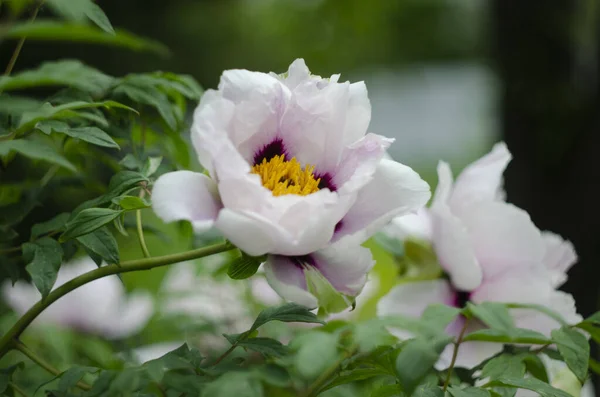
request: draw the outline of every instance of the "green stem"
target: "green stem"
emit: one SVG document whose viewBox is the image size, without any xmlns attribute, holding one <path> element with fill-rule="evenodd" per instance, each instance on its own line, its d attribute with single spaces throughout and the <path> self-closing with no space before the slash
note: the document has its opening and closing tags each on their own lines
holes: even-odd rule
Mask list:
<svg viewBox="0 0 600 397">
<path fill-rule="evenodd" d="M 11 344 L 17 350 L 18 350 L 30 359 L 35 363 L 44 369 L 48 372 L 56 376 L 60 375 L 62 371 L 60 371 L 49 364 L 39 357 L 37 355 L 21 342 L 16 341 Z M 92 387 L 85 383 L 80 381 L 76 385 L 83 390 L 90 390 Z"/>
<path fill-rule="evenodd" d="M 4 74 L 6 76 L 10 75 L 14 67 L 18 57 L 23 47 L 26 37 L 22 37 L 19 41 L 13 53 L 5 71 Z M 38 4 L 34 10 L 32 15 L 29 21 L 32 22 L 37 18 L 38 13 L 44 2 L 44 0 L 41 0 Z"/>
<path fill-rule="evenodd" d="M 28 397 L 27 393 L 13 382 L 9 382 L 9 386 L 16 392 L 23 397 Z"/>
<path fill-rule="evenodd" d="M 236 342 L 225 352 L 215 360 L 215 361 L 212 365 L 214 366 L 218 364 L 232 352 L 233 352 L 238 345 L 238 342 Z"/>
<path fill-rule="evenodd" d="M 148 249 L 145 241 L 142 223 L 141 208 L 136 211 L 136 222 L 137 232 L 142 252 L 144 257 L 148 258 L 152 257 Z M 139 198 L 143 199 L 145 192 L 142 188 L 139 194 Z"/>
<path fill-rule="evenodd" d="M 445 393 L 449 385 L 454 366 L 456 362 L 459 347 L 463 340 L 464 335 L 466 332 L 469 322 L 470 318 L 467 317 L 462 328 L 455 344 L 451 361 L 443 388 L 444 393 Z"/>
<path fill-rule="evenodd" d="M 236 248 L 228 242 L 222 243 L 185 252 L 157 257 L 147 258 L 128 261 L 123 262 L 119 265 L 114 264 L 98 268 L 83 274 L 67 282 L 53 291 L 47 296 L 32 306 L 13 326 L 0 340 L 0 358 L 4 356 L 11 347 L 11 343 L 18 338 L 25 329 L 30 325 L 32 321 L 50 305 L 61 297 L 83 285 L 95 280 L 109 275 L 150 269 L 207 256 L 227 251 Z"/>
</svg>

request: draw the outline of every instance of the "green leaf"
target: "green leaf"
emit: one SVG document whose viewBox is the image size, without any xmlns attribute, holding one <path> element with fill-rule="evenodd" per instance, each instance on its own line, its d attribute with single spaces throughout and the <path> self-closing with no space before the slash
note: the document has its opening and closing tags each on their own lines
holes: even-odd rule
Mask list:
<svg viewBox="0 0 600 397">
<path fill-rule="evenodd" d="M 339 356 L 337 347 L 338 339 L 338 335 L 327 333 L 320 331 L 312 331 L 300 335 L 293 340 L 289 345 L 292 350 L 296 352 L 293 358 L 294 366 L 302 378 L 307 379 L 314 379 L 338 360 Z"/>
<path fill-rule="evenodd" d="M 0 156 L 4 156 L 13 151 L 32 159 L 45 161 L 59 165 L 72 171 L 76 171 L 76 167 L 64 157 L 56 151 L 54 147 L 44 144 L 46 143 L 25 139 L 14 139 L 16 140 L 0 141 Z"/>
<path fill-rule="evenodd" d="M 263 397 L 263 389 L 261 383 L 250 374 L 252 373 L 231 371 L 222 375 L 216 380 L 206 385 L 199 396 L 203 397 Z"/>
<path fill-rule="evenodd" d="M 281 306 L 268 308 L 260 312 L 252 326 L 250 331 L 254 331 L 261 326 L 271 321 L 313 323 L 325 324 L 322 320 L 318 319 L 316 315 L 307 308 L 303 306 L 293 303 L 288 303 Z"/>
<path fill-rule="evenodd" d="M 109 264 L 118 264 L 120 261 L 118 245 L 113 235 L 108 230 L 106 227 L 102 227 L 88 234 L 77 237 L 77 240 L 88 250 L 94 253 Z M 99 267 L 102 263 L 98 263 L 97 258 L 91 257 Z"/>
<path fill-rule="evenodd" d="M 161 91 L 157 88 L 151 85 L 140 86 L 134 85 L 130 78 L 126 83 L 119 84 L 114 90 L 114 94 L 119 95 L 124 95 L 133 101 L 141 104 L 148 105 L 155 108 L 170 128 L 174 131 L 177 127 L 177 119 L 173 111 L 173 107 L 170 102 L 166 94 Z"/>
<path fill-rule="evenodd" d="M 127 110 L 136 113 L 138 112 L 132 108 L 114 101 L 90 102 L 77 101 L 55 106 L 48 103 L 43 104 L 40 108 L 33 111 L 23 113 L 18 127 L 16 133 L 23 133 L 36 127 L 40 121 L 78 117 L 82 115 L 75 110 L 95 108 L 104 108 L 108 109 L 113 108 L 118 108 Z M 58 131 L 60 132 L 67 133 L 64 131 Z"/>
<path fill-rule="evenodd" d="M 434 304 L 428 306 L 422 314 L 421 319 L 424 323 L 431 325 L 431 327 L 437 329 L 441 333 L 445 332 L 446 327 L 460 314 L 461 310 L 457 308 L 441 304 Z"/>
<path fill-rule="evenodd" d="M 585 323 L 589 323 L 595 325 L 600 325 L 600 311 L 593 314 L 587 318 L 583 321 Z"/>
<path fill-rule="evenodd" d="M 119 145 L 105 132 L 98 128 L 93 126 L 79 127 L 71 127 L 66 123 L 55 120 L 45 120 L 37 123 L 34 127 L 49 135 L 51 132 L 62 133 L 73 138 L 79 139 L 90 143 L 99 146 L 120 149 Z"/>
<path fill-rule="evenodd" d="M 250 277 L 255 274 L 260 266 L 266 259 L 266 257 L 253 257 L 242 253 L 242 255 L 231 262 L 227 271 L 228 276 L 232 279 L 239 280 L 246 279 Z"/>
<path fill-rule="evenodd" d="M 58 13 L 67 19 L 68 19 L 78 22 L 85 22 L 88 18 L 104 31 L 111 34 L 115 33 L 113 28 L 105 13 L 103 12 L 101 8 L 90 0 L 48 0 L 49 5 Z"/>
<path fill-rule="evenodd" d="M 514 322 L 505 304 L 493 302 L 484 302 L 478 305 L 468 303 L 467 308 L 474 316 L 493 329 L 503 331 L 507 333 L 515 327 Z"/>
<path fill-rule="evenodd" d="M 125 210 L 133 210 L 149 208 L 152 206 L 145 200 L 139 197 L 135 196 L 121 196 L 113 199 L 112 202 L 120 206 Z"/>
<path fill-rule="evenodd" d="M 144 363 L 143 367 L 150 376 L 155 382 L 160 382 L 163 377 L 165 372 L 173 370 L 184 369 L 190 369 L 195 371 L 200 365 L 203 358 L 197 349 L 191 349 L 184 343 L 182 346 L 156 359 Z"/>
<path fill-rule="evenodd" d="M 78 366 L 74 366 L 65 371 L 60 375 L 59 374 L 60 380 L 58 386 L 58 390 L 65 392 L 76 385 L 86 373 L 95 373 L 99 371 L 99 369 L 94 367 Z"/>
<path fill-rule="evenodd" d="M 70 213 L 61 213 L 52 218 L 46 222 L 38 223 L 33 226 L 31 230 L 31 240 L 35 240 L 42 235 L 55 231 L 59 231 L 63 228 L 70 216 Z"/>
<path fill-rule="evenodd" d="M 34 284 L 44 298 L 49 294 L 56 280 L 59 269 L 63 258 L 63 250 L 59 243 L 55 240 L 48 237 L 44 237 L 32 243 L 24 243 L 22 247 L 24 260 L 29 264 L 25 267 L 31 277 Z"/>
<path fill-rule="evenodd" d="M 523 361 L 523 357 L 507 354 L 503 354 L 491 359 L 483 366 L 480 378 L 490 378 L 490 380 L 494 380 L 502 378 L 516 378 L 523 377 L 525 373 L 526 367 Z"/>
<path fill-rule="evenodd" d="M 569 393 L 556 388 L 535 378 L 504 378 L 490 382 L 490 386 L 503 386 L 519 388 L 531 390 L 539 394 L 543 397 L 572 397 Z"/>
<path fill-rule="evenodd" d="M 467 386 L 463 388 L 461 388 L 454 386 L 449 386 L 448 391 L 452 397 L 490 397 L 490 391 L 476 387 Z"/>
<path fill-rule="evenodd" d="M 419 385 L 415 390 L 412 396 L 413 397 L 444 397 L 444 393 L 440 387 L 433 385 L 425 384 L 427 385 Z"/>
<path fill-rule="evenodd" d="M 471 333 L 464 337 L 463 341 L 478 341 L 495 342 L 511 344 L 521 343 L 528 344 L 546 344 L 552 341 L 542 334 L 536 331 L 518 328 L 515 328 L 510 330 L 486 329 L 482 329 Z"/>
<path fill-rule="evenodd" d="M 66 226 L 66 231 L 61 236 L 59 240 L 64 241 L 90 233 L 111 222 L 124 212 L 121 210 L 116 210 L 105 208 L 90 208 L 80 211 L 75 217 L 75 218 L 69 221 Z"/>
<path fill-rule="evenodd" d="M 373 391 L 370 395 L 370 397 L 403 397 L 404 395 L 400 386 L 396 384 L 391 385 L 385 385 L 378 388 Z M 427 397 L 443 397 L 443 394 L 439 388 L 440 394 L 438 395 L 432 395 Z"/>
<path fill-rule="evenodd" d="M 397 339 L 391 335 L 386 326 L 386 323 L 380 319 L 377 318 L 361 322 L 355 326 L 354 335 L 354 340 L 358 347 L 359 352 L 364 353 L 371 351 L 380 346 L 391 345 L 395 343 Z"/>
<path fill-rule="evenodd" d="M 308 292 L 310 293 L 318 299 L 319 311 L 320 314 L 329 314 L 338 313 L 346 309 L 354 304 L 354 300 L 342 293 L 336 290 L 322 273 L 311 265 L 304 270 Z"/>
<path fill-rule="evenodd" d="M 30 111 L 38 108 L 43 104 L 39 101 L 31 98 L 18 96 L 10 96 L 6 94 L 0 94 L 0 113 L 14 115 L 18 115 L 26 111 Z"/>
<path fill-rule="evenodd" d="M 273 364 L 263 364 L 265 365 L 255 366 L 252 369 L 253 373 L 267 384 L 278 387 L 283 388 L 287 387 L 291 384 L 291 379 L 290 375 L 286 369 L 280 366 Z"/>
<path fill-rule="evenodd" d="M 596 374 L 600 374 L 600 362 L 592 358 L 590 358 L 589 361 L 589 366 L 590 370 L 594 372 Z"/>
<path fill-rule="evenodd" d="M 0 91 L 20 90 L 29 88 L 62 85 L 73 87 L 85 91 L 94 93 L 106 90 L 113 83 L 113 78 L 76 60 L 63 60 L 46 62 L 36 69 L 23 71 L 13 75 L 0 77 Z M 27 104 L 27 108 L 22 110 L 33 110 L 33 103 Z"/>
<path fill-rule="evenodd" d="M 147 177 L 149 177 L 155 173 L 160 165 L 162 161 L 163 157 L 149 157 L 146 162 L 141 172 Z"/>
<path fill-rule="evenodd" d="M 551 332 L 552 339 L 556 344 L 559 351 L 569 368 L 582 384 L 584 384 L 588 373 L 588 365 L 590 354 L 590 347 L 586 337 L 576 330 L 569 327 L 564 326 L 561 328 Z"/>
<path fill-rule="evenodd" d="M 238 345 L 243 347 L 260 353 L 267 356 L 282 357 L 288 353 L 288 348 L 277 340 L 271 338 L 261 337 L 252 338 L 244 339 L 238 342 Z"/>
<path fill-rule="evenodd" d="M 115 198 L 121 195 L 141 182 L 147 182 L 148 180 L 146 177 L 138 172 L 132 171 L 120 171 L 111 178 L 109 184 L 107 193 L 101 196 L 83 203 L 74 210 L 73 213 L 77 213 L 83 209 L 103 205 L 111 202 Z"/>
<path fill-rule="evenodd" d="M 417 338 L 408 340 L 398 355 L 396 362 L 396 374 L 406 394 L 410 395 L 426 376 L 431 372 L 441 353 L 448 343 L 452 341 L 452 337 L 445 337 L 443 338 L 431 339 Z"/>
<path fill-rule="evenodd" d="M 18 363 L 7 368 L 4 368 L 0 369 L 0 393 L 3 393 L 7 388 L 12 377 L 12 376 L 17 369 L 21 369 L 22 370 L 25 366 L 23 362 L 18 362 Z"/>
<path fill-rule="evenodd" d="M 136 51 L 151 51 L 163 56 L 169 54 L 168 48 L 156 41 L 139 37 L 131 33 L 119 29 L 115 30 L 114 34 L 109 34 L 88 25 L 75 23 L 65 23 L 49 20 L 41 20 L 39 19 L 33 22 L 27 22 L 17 23 L 11 26 L 2 36 L 5 38 L 21 38 L 25 37 L 29 40 L 78 42 L 121 47 Z"/>
<path fill-rule="evenodd" d="M 546 383 L 550 383 L 546 368 L 543 362 L 537 354 L 529 354 L 522 358 L 525 365 L 527 372 L 536 378 Z M 516 377 L 513 375 L 505 375 L 508 377 Z"/>
<path fill-rule="evenodd" d="M 153 83 L 163 88 L 168 88 L 172 89 L 191 100 L 199 100 L 203 92 L 202 88 L 200 86 L 192 76 L 172 73 L 168 72 L 155 72 L 143 77 L 153 79 Z"/>
<path fill-rule="evenodd" d="M 337 377 L 320 389 L 320 393 L 340 385 L 368 379 L 378 376 L 391 376 L 388 372 L 380 368 L 359 368 L 348 371 L 342 373 Z M 396 390 L 401 390 L 396 386 Z"/>
</svg>

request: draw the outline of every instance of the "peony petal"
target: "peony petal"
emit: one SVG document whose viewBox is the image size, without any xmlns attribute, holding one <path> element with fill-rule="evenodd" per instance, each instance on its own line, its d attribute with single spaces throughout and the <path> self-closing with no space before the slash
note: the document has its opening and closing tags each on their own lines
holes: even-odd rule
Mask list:
<svg viewBox="0 0 600 397">
<path fill-rule="evenodd" d="M 460 345 L 456 359 L 455 367 L 461 368 L 472 369 L 480 364 L 484 361 L 494 356 L 503 350 L 503 346 L 501 343 L 483 342 L 464 342 Z M 450 343 L 442 353 L 439 360 L 436 364 L 436 369 L 440 371 L 446 370 L 450 366 L 452 355 L 453 355 L 454 345 Z M 467 334 L 475 331 L 478 329 L 470 325 L 467 327 Z"/>
<path fill-rule="evenodd" d="M 430 242 L 433 234 L 432 227 L 432 219 L 428 209 L 424 208 L 420 208 L 416 212 L 396 217 L 387 225 L 382 230 L 382 232 L 391 238 L 399 241 L 403 241 L 409 239 L 415 239 Z"/>
<path fill-rule="evenodd" d="M 512 157 L 504 143 L 498 143 L 493 148 L 491 152 L 473 163 L 466 167 L 456 179 L 453 190 L 450 205 L 453 211 L 461 208 L 465 211 L 469 211 L 469 203 L 474 201 L 481 200 L 493 201 L 497 199 L 501 190 L 503 172 L 510 161 Z"/>
<path fill-rule="evenodd" d="M 541 265 L 544 254 L 544 244 L 540 232 L 535 226 L 527 213 L 511 204 L 500 202 L 487 201 L 475 203 L 470 206 L 468 212 L 462 215 L 461 219 L 468 229 L 473 249 L 481 267 L 485 278 L 492 278 L 512 268 L 521 269 Z"/>
<path fill-rule="evenodd" d="M 372 180 L 360 190 L 356 201 L 342 220 L 340 227 L 336 230 L 335 241 L 345 235 L 359 234 L 361 239 L 366 240 L 392 219 L 397 216 L 408 213 L 424 206 L 431 196 L 428 184 L 421 179 L 419 175 L 410 168 L 394 161 L 381 160 Z"/>
<path fill-rule="evenodd" d="M 287 72 L 287 76 L 281 80 L 285 83 L 284 84 L 291 90 L 294 90 L 297 86 L 309 80 L 311 76 L 310 72 L 303 58 L 300 58 L 293 61 L 290 65 Z"/>
<path fill-rule="evenodd" d="M 307 286 L 303 269 L 287 257 L 274 255 L 269 255 L 264 266 L 265 274 L 267 280 L 269 284 L 279 295 L 285 299 L 310 308 L 316 308 L 318 305 L 318 299 L 306 290 Z"/>
<path fill-rule="evenodd" d="M 155 183 L 153 188 L 152 201 L 153 208 L 156 213 L 163 221 L 168 222 L 180 220 L 187 220 L 191 222 L 195 230 L 204 230 L 212 226 L 222 206 L 217 191 L 215 183 L 205 175 L 188 171 L 177 171 L 162 175 Z"/>
<path fill-rule="evenodd" d="M 154 313 L 154 305 L 151 293 L 145 292 L 135 292 L 126 297 L 126 299 L 122 299 L 118 307 L 113 308 L 119 313 L 115 316 L 114 321 L 105 323 L 107 336 L 115 338 L 121 338 L 136 334 L 144 328 Z"/>
<path fill-rule="evenodd" d="M 441 203 L 431 208 L 432 224 L 432 234 L 433 246 L 439 260 L 441 266 L 446 270 L 455 288 L 465 291 L 469 291 L 479 286 L 482 280 L 483 274 L 480 265 L 476 256 L 467 230 L 461 220 L 454 216 L 445 204 Z"/>
<path fill-rule="evenodd" d="M 367 90 L 365 83 L 363 81 L 350 84 L 349 89 L 348 105 L 344 129 L 344 145 L 346 146 L 351 144 L 362 138 L 366 134 L 371 118 L 371 106 Z"/>
<path fill-rule="evenodd" d="M 346 237 L 331 245 L 310 255 L 314 262 L 315 267 L 322 273 L 336 290 L 350 296 L 356 296 L 361 292 L 367 280 L 367 274 L 375 263 L 370 250 L 360 245 L 350 237 Z"/>
<path fill-rule="evenodd" d="M 542 235 L 545 247 L 545 253 L 543 262 L 550 271 L 552 275 L 552 282 L 554 287 L 558 287 L 564 283 L 567 279 L 567 271 L 576 263 L 578 258 L 572 243 L 569 241 L 564 240 L 558 235 L 550 232 L 544 231 Z"/>
<path fill-rule="evenodd" d="M 377 307 L 377 315 L 380 317 L 384 316 L 403 315 L 407 316 L 420 317 L 428 306 L 435 304 L 445 304 L 451 306 L 455 306 L 456 302 L 456 294 L 449 283 L 445 280 L 438 279 L 418 282 L 408 282 L 395 286 L 389 293 L 379 300 Z M 415 335 L 405 330 L 393 328 L 389 331 L 400 339 L 406 339 L 411 338 Z M 457 328 L 454 323 L 448 327 L 452 329 Z M 458 319 L 454 322 L 462 320 Z"/>
<path fill-rule="evenodd" d="M 242 179 L 221 181 L 219 188 L 225 209 L 221 211 L 216 226 L 222 233 L 242 250 L 252 255 L 261 255 L 267 253 L 295 256 L 308 254 L 327 245 L 331 239 L 336 225 L 353 203 L 355 196 L 347 196 L 341 197 L 325 188 L 308 196 L 292 195 L 273 196 L 271 192 L 260 184 L 260 179 L 252 180 L 258 175 L 249 175 Z"/>
<path fill-rule="evenodd" d="M 456 294 L 447 280 L 438 279 L 425 281 L 404 283 L 396 286 L 385 296 L 379 300 L 377 307 L 377 316 L 389 316 L 397 314 L 420 317 L 428 306 L 434 304 L 444 304 L 450 306 L 456 306 Z"/>
<path fill-rule="evenodd" d="M 224 98 L 229 100 L 237 104 L 252 98 L 254 94 L 258 92 L 267 94 L 276 86 L 282 85 L 277 79 L 270 75 L 265 73 L 250 71 L 242 69 L 233 69 L 224 71 L 221 76 L 218 89 L 222 94 Z"/>
<path fill-rule="evenodd" d="M 367 134 L 366 136 L 344 149 L 340 163 L 331 171 L 332 181 L 339 194 L 349 194 L 357 191 L 371 181 L 385 152 L 394 140 L 379 135 L 371 134 Z"/>
<path fill-rule="evenodd" d="M 434 195 L 431 207 L 434 208 L 440 204 L 447 205 L 449 201 L 452 190 L 453 184 L 453 176 L 449 164 L 443 161 L 440 161 L 437 166 L 438 182 Z"/>
<path fill-rule="evenodd" d="M 344 145 L 344 126 L 348 108 L 349 83 L 330 84 L 319 90 L 314 84 L 306 84 L 296 88 L 281 122 L 280 135 L 289 154 L 295 157 L 303 164 L 309 164 L 316 167 L 317 172 L 327 172 L 333 169 L 339 163 Z"/>
</svg>

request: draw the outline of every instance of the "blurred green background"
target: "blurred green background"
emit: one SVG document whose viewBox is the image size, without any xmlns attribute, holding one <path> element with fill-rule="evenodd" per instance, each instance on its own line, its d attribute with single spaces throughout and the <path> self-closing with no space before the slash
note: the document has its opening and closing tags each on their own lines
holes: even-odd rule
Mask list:
<svg viewBox="0 0 600 397">
<path fill-rule="evenodd" d="M 507 199 L 528 211 L 539 228 L 552 230 L 573 241 L 581 258 L 564 289 L 574 294 L 582 315 L 597 311 L 600 279 L 600 212 L 597 205 L 600 183 L 600 168 L 596 160 L 600 147 L 600 9 L 599 0 L 369 0 L 103 0 L 98 2 L 115 26 L 164 42 L 172 52 L 167 58 L 98 46 L 27 41 L 15 70 L 33 67 L 46 59 L 77 58 L 112 75 L 158 70 L 191 74 L 206 88 L 216 88 L 221 70 L 235 68 L 281 72 L 296 58 L 304 58 L 312 72 L 324 76 L 342 72 L 342 79 L 366 81 L 374 111 L 370 131 L 397 138 L 389 153 L 396 159 L 415 168 L 434 186 L 436 182 L 435 168 L 439 159 L 449 160 L 455 172 L 489 150 L 494 142 L 504 139 L 515 157 L 506 174 Z M 175 243 L 149 237 L 154 255 L 186 248 L 175 229 L 168 231 Z M 157 289 L 162 270 L 126 278 L 129 285 Z M 141 254 L 133 238 L 122 243 L 125 258 Z M 6 64 L 15 44 L 7 41 L 0 48 L 0 64 Z M 51 14 L 43 7 L 40 18 Z"/>
</svg>

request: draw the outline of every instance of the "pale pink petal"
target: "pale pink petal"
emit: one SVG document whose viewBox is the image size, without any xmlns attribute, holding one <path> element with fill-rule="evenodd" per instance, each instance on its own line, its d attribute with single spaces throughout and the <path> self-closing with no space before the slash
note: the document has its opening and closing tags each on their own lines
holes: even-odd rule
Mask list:
<svg viewBox="0 0 600 397">
<path fill-rule="evenodd" d="M 468 232 L 464 224 L 455 216 L 451 213 L 446 205 L 441 203 L 431 208 L 432 228 L 432 236 L 433 246 L 441 266 L 446 270 L 454 286 L 459 290 L 468 291 L 472 290 L 480 285 L 483 277 L 482 270 L 474 251 Z"/>
<path fill-rule="evenodd" d="M 121 300 L 118 306 L 114 308 L 113 321 L 107 322 L 104 317 L 106 333 L 108 337 L 120 338 L 135 334 L 141 331 L 151 318 L 154 312 L 154 305 L 152 297 L 149 292 L 133 292 L 127 296 L 123 295 Z"/>
<path fill-rule="evenodd" d="M 222 73 L 218 88 L 223 97 L 235 103 L 239 103 L 250 99 L 256 92 L 268 94 L 274 87 L 282 84 L 276 78 L 265 73 L 249 71 L 242 69 L 227 70 Z"/>
<path fill-rule="evenodd" d="M 462 208 L 466 211 L 469 211 L 469 203 L 478 200 L 484 200 L 493 201 L 497 199 L 502 185 L 502 175 L 506 167 L 511 159 L 511 155 L 504 143 L 498 143 L 493 148 L 491 152 L 473 163 L 466 167 L 456 179 L 453 190 L 450 205 L 453 211 L 457 208 Z"/>
<path fill-rule="evenodd" d="M 428 209 L 422 208 L 413 213 L 412 213 L 396 217 L 387 225 L 382 230 L 382 232 L 391 238 L 401 241 L 409 239 L 415 239 L 427 241 L 432 241 L 433 230 L 432 219 Z"/>
<path fill-rule="evenodd" d="M 469 207 L 469 211 L 462 215 L 461 219 L 468 230 L 472 247 L 479 263 L 483 270 L 484 277 L 490 279 L 513 268 L 520 269 L 539 265 L 543 261 L 544 247 L 540 232 L 535 226 L 527 213 L 511 204 L 501 202 L 487 201 L 474 203 Z"/>
<path fill-rule="evenodd" d="M 346 119 L 344 129 L 344 144 L 349 145 L 355 142 L 365 136 L 371 117 L 371 106 L 367 90 L 365 83 L 363 81 L 350 84 L 349 89 L 348 107 L 346 115 Z"/>
<path fill-rule="evenodd" d="M 488 359 L 499 353 L 503 350 L 503 345 L 500 343 L 484 342 L 472 342 L 464 342 L 460 345 L 456 359 L 455 367 L 471 369 L 482 363 L 483 361 Z M 446 370 L 450 365 L 454 348 L 454 344 L 449 344 L 441 355 L 439 360 L 436 364 L 436 369 L 441 370 Z M 481 328 L 470 324 L 467 329 L 466 334 L 476 331 Z"/>
<path fill-rule="evenodd" d="M 368 134 L 344 149 L 340 162 L 331 173 L 332 181 L 339 194 L 348 194 L 357 191 L 372 180 L 378 165 L 385 152 L 394 140 L 389 138 L 374 134 Z"/>
<path fill-rule="evenodd" d="M 396 314 L 420 317 L 428 306 L 435 304 L 444 304 L 450 306 L 455 306 L 456 302 L 456 293 L 446 280 L 439 279 L 417 282 L 407 282 L 396 286 L 385 296 L 379 300 L 377 307 L 377 316 L 392 316 Z"/>
<path fill-rule="evenodd" d="M 567 279 L 567 271 L 576 263 L 578 258 L 572 243 L 569 241 L 564 240 L 559 235 L 545 231 L 541 233 L 545 246 L 545 253 L 543 261 L 546 267 L 551 271 L 553 286 L 558 287 L 564 283 Z"/>
<path fill-rule="evenodd" d="M 315 308 L 319 305 L 316 297 L 308 292 L 304 272 L 301 266 L 297 264 L 291 259 L 287 257 L 274 255 L 269 255 L 267 261 L 264 265 L 265 275 L 269 284 L 279 295 L 285 299 L 310 308 Z"/>
<path fill-rule="evenodd" d="M 356 201 L 342 220 L 336 231 L 335 240 L 345 235 L 352 235 L 358 233 L 364 241 L 371 236 L 392 219 L 397 216 L 408 213 L 424 206 L 430 198 L 430 192 L 428 184 L 421 179 L 419 175 L 410 168 L 394 161 L 381 160 L 372 180 L 360 190 Z"/>
<path fill-rule="evenodd" d="M 400 315 L 416 317 L 420 317 L 428 306 L 435 304 L 444 304 L 453 307 L 456 303 L 456 294 L 450 284 L 445 280 L 438 279 L 418 282 L 408 282 L 395 286 L 389 293 L 379 300 L 377 307 L 377 315 L 380 317 L 387 316 Z M 389 330 L 393 335 L 401 339 L 406 339 L 414 337 L 412 333 L 401 329 L 393 328 Z"/>
<path fill-rule="evenodd" d="M 195 230 L 204 230 L 212 226 L 222 205 L 218 194 L 216 184 L 206 175 L 189 171 L 178 171 L 164 174 L 155 182 L 152 193 L 152 203 L 154 211 L 163 221 L 168 222 L 183 220 L 187 220 L 191 222 Z"/>
<path fill-rule="evenodd" d="M 336 290 L 350 296 L 355 296 L 359 294 L 365 285 L 367 278 L 367 274 L 375 263 L 370 250 L 362 246 L 350 237 L 342 239 L 326 248 L 313 253 L 310 256 L 314 262 L 314 266 L 324 275 Z"/>
<path fill-rule="evenodd" d="M 348 110 L 349 82 L 339 84 L 330 84 L 322 89 L 310 84 L 303 85 L 296 88 L 281 122 L 280 135 L 289 154 L 295 157 L 303 164 L 309 164 L 315 166 L 318 172 L 326 172 L 333 169 L 339 163 L 344 145 L 344 128 L 346 116 Z"/>
<path fill-rule="evenodd" d="M 293 61 L 290 65 L 287 72 L 287 76 L 281 80 L 284 82 L 284 83 L 290 90 L 294 90 L 298 85 L 309 80 L 311 76 L 310 72 L 304 60 L 300 58 Z"/>
<path fill-rule="evenodd" d="M 443 161 L 440 161 L 437 167 L 438 181 L 433 198 L 431 207 L 434 208 L 439 205 L 448 205 L 453 185 L 453 176 L 449 164 Z"/>
</svg>

